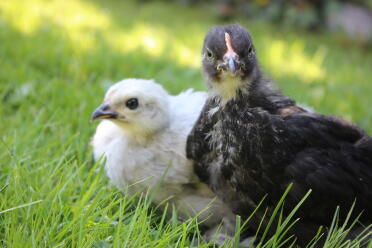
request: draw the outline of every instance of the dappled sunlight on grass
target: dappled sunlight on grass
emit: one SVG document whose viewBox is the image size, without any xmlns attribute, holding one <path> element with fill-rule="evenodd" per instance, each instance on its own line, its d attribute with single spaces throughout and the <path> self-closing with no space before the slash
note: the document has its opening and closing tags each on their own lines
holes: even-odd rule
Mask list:
<svg viewBox="0 0 372 248">
<path fill-rule="evenodd" d="M 76 50 L 88 52 L 95 49 L 98 44 L 103 40 L 120 53 L 134 52 L 138 51 L 153 57 L 165 57 L 182 66 L 200 69 L 200 47 L 186 44 L 183 39 L 179 39 L 174 33 L 164 26 L 137 20 L 130 28 L 121 28 L 113 24 L 108 12 L 90 2 L 82 1 L 51 1 L 31 0 L 25 1 L 15 1 L 1 1 L 0 8 L 5 14 L 7 21 L 22 33 L 29 34 L 50 24 L 58 26 L 61 30 L 71 41 Z M 265 41 L 265 49 L 259 50 L 259 56 L 263 59 L 270 70 L 275 76 L 290 75 L 296 76 L 305 82 L 324 79 L 326 72 L 322 65 L 326 49 L 320 48 L 312 55 L 308 55 L 304 50 L 304 44 L 300 39 L 290 43 L 278 39 Z M 189 39 L 202 40 L 204 33 L 200 32 L 193 32 L 189 34 Z"/>
<path fill-rule="evenodd" d="M 107 41 L 116 49 L 124 53 L 131 52 L 139 50 L 151 56 L 162 56 L 174 60 L 179 64 L 184 66 L 196 68 L 200 65 L 200 55 L 193 49 L 185 45 L 182 40 L 179 39 L 171 33 L 166 28 L 141 22 L 137 22 L 131 29 L 121 30 L 116 30 L 116 32 L 107 37 Z M 198 36 L 194 37 L 198 39 Z"/>
<path fill-rule="evenodd" d="M 2 44 L 0 50 L 8 60 L 1 61 L 0 80 L 7 82 L 49 81 L 53 78 L 79 84 L 104 81 L 112 82 L 127 77 L 155 78 L 171 92 L 176 93 L 190 87 L 205 89 L 201 73 L 200 52 L 204 35 L 211 25 L 219 24 L 205 8 L 187 8 L 161 1 L 150 1 L 142 5 L 135 1 L 63 0 L 12 0 L 0 2 L 0 20 Z M 241 23 L 251 31 L 259 59 L 263 66 L 265 74 L 274 79 L 286 94 L 301 102 L 311 105 L 323 113 L 334 113 L 369 126 L 372 115 L 367 106 L 371 89 L 369 85 L 371 76 L 367 66 L 371 64 L 371 53 L 367 51 L 364 55 L 357 47 L 345 48 L 332 35 L 303 33 L 293 30 L 286 30 L 253 20 L 241 20 Z"/>
<path fill-rule="evenodd" d="M 106 14 L 99 10 L 92 4 L 87 2 L 67 0 L 68 1 L 43 1 L 39 0 L 21 1 L 14 0 L 16 1 L 0 1 L 0 9 L 5 13 L 5 17 L 12 26 L 21 33 L 26 35 L 30 35 L 40 30 L 47 29 L 51 23 L 61 29 L 61 34 L 65 35 L 74 42 L 75 48 L 85 50 L 94 49 L 95 43 L 93 31 L 101 31 L 106 29 L 110 24 L 110 19 Z"/>
<path fill-rule="evenodd" d="M 269 40 L 265 46 L 268 47 L 259 52 L 264 56 L 268 66 L 272 73 L 277 76 L 281 76 L 287 74 L 295 75 L 296 76 L 305 82 L 311 82 L 315 80 L 320 80 L 325 78 L 326 71 L 322 66 L 323 61 L 326 53 L 324 48 L 320 48 L 312 55 L 308 55 L 305 51 L 304 47 L 305 45 L 302 41 L 298 40 L 291 43 L 286 42 L 283 40 Z"/>
<path fill-rule="evenodd" d="M 199 5 L 189 8 L 175 4 L 171 1 L 119 0 L 0 0 L 0 114 L 6 121 L 0 122 L 0 211 L 42 200 L 36 204 L 0 214 L 0 247 L 87 247 L 120 246 L 122 238 L 128 241 L 128 246 L 139 240 L 147 243 L 149 247 L 175 247 L 180 242 L 179 237 L 191 237 L 196 229 L 185 228 L 185 224 L 171 221 L 171 225 L 158 228 L 159 218 L 146 217 L 148 213 L 145 207 L 127 199 L 119 192 L 107 187 L 107 182 L 104 171 L 93 165 L 91 148 L 89 142 L 97 124 L 89 122 L 91 113 L 101 102 L 104 92 L 113 83 L 127 77 L 151 78 L 162 84 L 170 93 L 175 94 L 189 88 L 205 91 L 200 62 L 200 52 L 205 32 L 213 25 L 220 24 L 213 15 L 209 5 Z M 283 92 L 298 102 L 309 105 L 321 113 L 334 114 L 355 122 L 371 134 L 372 113 L 370 99 L 372 94 L 371 79 L 372 51 L 354 46 L 345 45 L 340 37 L 327 33 L 309 33 L 254 20 L 238 20 L 250 30 L 265 74 L 273 79 Z M 133 206 L 144 210 L 139 214 L 133 214 Z M 142 225 L 137 223 L 142 218 Z"/>
<path fill-rule="evenodd" d="M 65 35 L 69 38 L 76 49 L 86 51 L 94 50 L 97 45 L 100 41 L 97 35 L 99 32 L 101 38 L 119 52 L 125 53 L 130 52 L 139 51 L 148 55 L 156 57 L 163 56 L 173 60 L 180 65 L 196 68 L 200 65 L 200 57 L 199 52 L 185 45 L 183 41 L 178 39 L 164 27 L 139 21 L 130 28 L 125 29 L 116 27 L 104 10 L 97 8 L 93 3 L 82 1 L 49 1 L 31 0 L 25 1 L 2 1 L 0 4 L 0 9 L 5 13 L 5 17 L 8 22 L 21 33 L 28 35 L 51 24 L 58 26 Z M 197 34 L 190 34 L 196 39 L 201 39 L 202 33 Z"/>
<path fill-rule="evenodd" d="M 144 23 L 138 23 L 131 28 L 124 31 L 122 30 L 117 30 L 108 37 L 106 37 L 107 41 L 117 50 L 123 52 L 127 52 L 139 50 L 150 56 L 159 56 L 164 53 L 165 47 L 165 41 L 164 39 L 166 35 L 164 30 L 160 28 L 152 28 Z"/>
<path fill-rule="evenodd" d="M 62 27 L 72 33 L 82 31 L 86 31 L 93 28 L 102 30 L 110 24 L 110 19 L 106 14 L 99 10 L 92 4 L 88 2 L 68 0 L 66 1 L 51 0 L 53 1 L 31 0 L 28 1 L 16 0 L 0 2 L 0 7 L 6 18 L 9 22 L 21 32 L 26 34 L 30 34 L 49 22 L 52 22 Z"/>
</svg>

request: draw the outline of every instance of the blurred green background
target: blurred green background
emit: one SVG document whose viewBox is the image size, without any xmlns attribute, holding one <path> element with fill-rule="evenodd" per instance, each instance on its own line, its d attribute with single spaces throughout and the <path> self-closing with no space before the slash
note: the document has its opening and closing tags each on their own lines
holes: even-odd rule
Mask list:
<svg viewBox="0 0 372 248">
<path fill-rule="evenodd" d="M 217 3 L 211 2 L 182 3 L 170 1 L 27 0 L 1 0 L 0 5 L 0 174 L 0 246 L 11 247 L 24 247 L 63 244 L 67 238 L 71 244 L 80 244 L 86 239 L 87 245 L 110 234 L 98 232 L 87 236 L 95 222 L 90 216 L 103 215 L 99 210 L 112 201 L 112 189 L 106 189 L 107 182 L 103 172 L 92 179 L 92 174 L 87 175 L 93 164 L 89 141 L 97 124 L 89 121 L 90 114 L 101 102 L 105 91 L 111 84 L 121 79 L 130 77 L 154 78 L 173 94 L 189 88 L 205 90 L 200 68 L 200 52 L 204 35 L 211 26 L 224 23 L 221 19 L 240 23 L 249 29 L 253 37 L 259 60 L 267 76 L 271 77 L 286 95 L 325 114 L 335 114 L 358 124 L 372 134 L 372 108 L 371 104 L 372 86 L 372 50 L 368 42 L 348 36 L 338 31 L 323 30 L 315 32 L 311 27 L 275 23 L 265 18 L 235 14 L 222 17 Z M 34 203 L 37 205 L 1 213 L 26 203 Z M 94 206 L 89 215 L 85 216 L 86 204 Z M 96 198 L 106 194 L 107 198 Z M 94 204 L 89 199 L 95 199 Z"/>
<path fill-rule="evenodd" d="M 204 35 L 211 25 L 223 23 L 218 19 L 218 5 L 210 3 L 187 6 L 173 3 L 173 1 L 59 1 L 43 1 L 37 0 L 21 1 L 13 0 L 0 2 L 0 55 L 1 61 L 0 72 L 2 111 L 11 122 L 17 114 L 17 110 L 26 104 L 28 111 L 22 115 L 22 120 L 34 115 L 33 111 L 44 111 L 48 108 L 63 112 L 72 107 L 69 112 L 78 114 L 80 120 L 70 120 L 68 124 L 88 120 L 89 113 L 99 101 L 108 85 L 120 79 L 128 77 L 154 78 L 165 86 L 173 94 L 190 87 L 205 89 L 200 71 L 200 51 Z M 370 104 L 371 86 L 372 51 L 369 47 L 354 41 L 342 34 L 328 31 L 316 32 L 306 31 L 295 26 L 281 25 L 276 26 L 259 18 L 247 18 L 237 15 L 229 22 L 239 22 L 249 29 L 254 39 L 259 59 L 267 75 L 274 79 L 284 92 L 300 102 L 311 106 L 322 113 L 339 115 L 359 124 L 371 132 L 372 113 Z"/>
</svg>

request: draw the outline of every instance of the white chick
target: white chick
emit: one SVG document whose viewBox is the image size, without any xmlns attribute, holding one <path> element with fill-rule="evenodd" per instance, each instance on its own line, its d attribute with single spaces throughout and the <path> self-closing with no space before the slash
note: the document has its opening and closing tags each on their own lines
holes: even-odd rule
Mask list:
<svg viewBox="0 0 372 248">
<path fill-rule="evenodd" d="M 113 85 L 106 93 L 103 104 L 96 109 L 92 115 L 93 120 L 102 120 L 98 126 L 92 142 L 96 162 L 103 154 L 106 159 L 105 168 L 111 183 L 121 189 L 127 187 L 130 194 L 146 191 L 158 187 L 153 194 L 153 200 L 156 205 L 167 201 L 175 206 L 180 217 L 184 219 L 198 215 L 199 220 L 212 229 L 219 225 L 224 218 L 223 230 L 231 234 L 233 230 L 234 215 L 215 195 L 205 184 L 200 182 L 193 170 L 193 163 L 186 159 L 185 153 L 186 139 L 200 113 L 207 97 L 206 92 L 195 92 L 188 90 L 176 96 L 171 96 L 158 84 L 151 80 L 135 79 L 125 79 Z"/>
</svg>

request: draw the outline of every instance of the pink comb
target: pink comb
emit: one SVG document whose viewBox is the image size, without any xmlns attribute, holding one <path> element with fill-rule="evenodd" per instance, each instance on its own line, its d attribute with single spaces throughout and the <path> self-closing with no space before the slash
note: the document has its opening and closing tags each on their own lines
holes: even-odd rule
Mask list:
<svg viewBox="0 0 372 248">
<path fill-rule="evenodd" d="M 227 50 L 226 54 L 235 53 L 235 52 L 232 47 L 231 43 L 231 39 L 229 34 L 226 32 L 225 33 L 225 41 L 227 48 Z"/>
</svg>

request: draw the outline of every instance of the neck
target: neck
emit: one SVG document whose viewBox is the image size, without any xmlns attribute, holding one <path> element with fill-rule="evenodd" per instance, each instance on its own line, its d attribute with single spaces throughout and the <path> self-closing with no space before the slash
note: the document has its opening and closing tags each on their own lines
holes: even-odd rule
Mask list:
<svg viewBox="0 0 372 248">
<path fill-rule="evenodd" d="M 210 92 L 212 96 L 220 100 L 220 104 L 224 105 L 230 101 L 235 99 L 241 94 L 245 95 L 249 94 L 252 89 L 257 87 L 258 82 L 261 75 L 258 69 L 254 69 L 249 76 L 243 77 L 238 77 L 230 75 L 226 75 L 225 77 L 221 78 L 220 82 L 211 83 L 212 86 Z"/>
<path fill-rule="evenodd" d="M 129 123 L 124 124 L 122 123 L 115 123 L 128 138 L 132 143 L 142 144 L 147 143 L 157 134 L 157 130 L 151 129 L 146 128 L 141 126 L 129 124 Z"/>
<path fill-rule="evenodd" d="M 264 109 L 272 113 L 277 113 L 278 110 L 289 106 L 294 106 L 295 102 L 288 97 L 281 94 L 282 93 L 273 86 L 270 80 L 263 78 L 261 74 L 257 74 L 257 76 L 250 80 L 249 83 L 244 83 L 237 91 L 236 96 L 233 98 L 241 102 L 246 106 L 249 106 L 250 108 L 259 107 Z M 234 103 L 230 100 L 229 102 Z"/>
<path fill-rule="evenodd" d="M 213 86 L 211 89 L 210 93 L 214 96 L 220 99 L 220 101 L 223 105 L 225 104 L 236 97 L 238 92 L 244 85 L 244 81 L 239 77 L 235 77 L 228 75 L 227 76 L 223 78 L 220 82 L 216 83 L 215 82 Z"/>
</svg>

